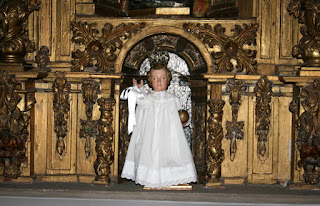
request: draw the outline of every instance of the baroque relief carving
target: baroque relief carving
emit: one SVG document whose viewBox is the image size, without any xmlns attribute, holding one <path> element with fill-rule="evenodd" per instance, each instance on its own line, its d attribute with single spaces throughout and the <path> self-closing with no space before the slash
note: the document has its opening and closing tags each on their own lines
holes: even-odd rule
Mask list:
<svg viewBox="0 0 320 206">
<path fill-rule="evenodd" d="M 261 77 L 257 83 L 256 87 L 254 91 L 256 96 L 255 116 L 255 123 L 256 121 L 255 130 L 255 135 L 256 133 L 258 139 L 257 150 L 258 154 L 257 155 L 263 164 L 267 157 L 267 146 L 270 126 L 271 106 L 270 106 L 272 91 L 272 82 L 270 82 L 266 76 L 263 77 Z"/>
<path fill-rule="evenodd" d="M 16 0 L 14 1 L 6 1 L 0 10 L 0 61 L 4 62 L 23 63 L 25 62 L 24 58 L 27 52 L 34 52 L 35 48 L 34 42 L 30 41 L 28 37 L 27 27 L 27 23 L 28 17 L 32 12 L 39 9 L 40 4 L 40 0 Z"/>
<path fill-rule="evenodd" d="M 46 46 L 42 46 L 35 57 L 35 63 L 36 63 L 38 68 L 45 71 L 49 71 L 49 69 L 47 69 L 47 66 L 50 61 L 49 54 L 49 48 Z"/>
<path fill-rule="evenodd" d="M 80 120 L 81 127 L 80 130 L 80 138 L 84 138 L 85 140 L 85 144 L 84 149 L 86 157 L 87 159 L 92 153 L 92 151 L 90 138 L 96 138 L 98 133 L 97 130 L 98 121 L 96 120 L 92 120 L 93 107 L 97 100 L 98 93 L 99 91 L 99 87 L 98 83 L 93 80 L 84 80 L 82 83 L 82 91 L 83 99 L 85 106 L 87 120 Z"/>
<path fill-rule="evenodd" d="M 320 108 L 320 80 L 316 79 L 313 83 L 303 88 L 299 96 L 292 101 L 289 108 L 292 113 L 296 114 L 298 118 L 296 122 L 296 126 L 298 131 L 298 136 L 296 140 L 297 149 L 299 150 L 300 154 L 300 159 L 298 162 L 298 166 L 304 168 L 304 182 L 308 184 L 318 184 L 320 181 L 320 124 L 319 120 Z M 300 115 L 299 107 L 300 109 L 300 103 L 304 110 Z"/>
<path fill-rule="evenodd" d="M 232 108 L 232 121 L 227 121 L 226 124 L 226 128 L 227 132 L 226 135 L 226 139 L 230 140 L 230 159 L 233 161 L 235 157 L 237 150 L 237 139 L 238 139 L 242 140 L 244 135 L 243 130 L 244 122 L 242 121 L 237 122 L 239 108 L 241 104 L 241 98 L 240 93 L 245 90 L 245 88 L 244 81 L 240 80 L 237 80 L 231 79 L 227 81 L 227 87 L 230 91 L 229 101 Z"/>
<path fill-rule="evenodd" d="M 127 151 L 129 144 L 130 138 L 128 134 L 128 125 L 127 121 L 128 117 L 128 109 L 127 102 L 123 101 L 121 101 L 120 104 L 120 109 L 119 113 L 120 121 L 120 128 L 119 151 L 119 175 L 120 173 L 121 175 L 124 164 Z"/>
<path fill-rule="evenodd" d="M 209 135 L 208 134 L 206 145 L 206 165 L 207 181 L 208 183 L 217 182 L 221 176 L 221 164 L 224 159 L 224 152 L 222 148 L 221 148 L 223 136 L 222 117 L 223 113 L 223 109 L 225 102 L 222 100 L 209 100 L 208 104 L 209 104 L 210 109 L 209 111 L 210 115 L 207 122 Z"/>
<path fill-rule="evenodd" d="M 303 24 L 300 31 L 303 36 L 300 40 L 298 45 L 295 45 L 292 49 L 292 53 L 293 57 L 304 60 L 304 66 L 320 66 L 320 59 L 319 55 L 320 49 L 320 24 L 319 20 L 320 16 L 320 9 L 319 11 L 320 2 L 313 0 L 291 0 L 291 1 L 288 7 L 289 14 L 295 16 L 293 17 L 298 18 L 299 23 Z"/>
<path fill-rule="evenodd" d="M 242 27 L 236 24 L 234 30 L 232 28 L 233 36 L 227 36 L 225 33 L 225 28 L 219 24 L 215 25 L 213 29 L 209 24 L 200 25 L 202 24 L 185 23 L 183 26 L 186 31 L 194 35 L 210 48 L 219 47 L 219 51 L 213 51 L 211 54 L 214 60 L 214 64 L 216 65 L 215 70 L 216 73 L 228 72 L 232 72 L 236 69 L 236 72 L 242 72 L 244 71 L 248 74 L 256 74 L 257 65 L 256 56 L 256 50 L 245 49 L 244 45 L 256 45 L 256 39 L 258 24 L 249 24 L 251 25 L 244 24 Z"/>
<path fill-rule="evenodd" d="M 26 113 L 35 103 L 35 99 L 28 95 L 25 105 L 25 111 L 21 111 L 17 105 L 22 99 L 18 92 L 21 88 L 21 83 L 17 82 L 14 75 L 9 75 L 6 73 L 1 72 L 0 75 L 0 166 L 4 167 L 3 172 L 3 176 L 7 178 L 18 178 L 21 173 L 20 168 L 21 164 L 27 160 L 26 153 L 26 142 L 29 134 L 28 130 L 29 120 L 30 116 Z"/>
<path fill-rule="evenodd" d="M 103 35 L 99 36 L 99 30 L 96 29 L 96 23 L 89 24 L 86 22 L 72 22 L 72 26 L 73 34 L 72 41 L 79 45 L 84 45 L 84 49 L 77 49 L 76 52 L 73 52 L 72 71 L 79 71 L 84 70 L 85 67 L 95 67 L 96 71 L 100 71 L 104 73 L 109 73 L 114 71 L 114 64 L 119 52 L 123 45 L 125 40 L 129 39 L 136 33 L 147 25 L 144 23 L 134 24 L 132 23 L 126 24 L 122 23 L 115 27 L 111 24 L 107 22 L 102 30 L 102 34 Z"/>
<path fill-rule="evenodd" d="M 70 105 L 69 98 L 69 94 L 71 89 L 71 85 L 70 84 L 65 76 L 65 72 L 56 72 L 55 74 L 57 77 L 54 82 L 52 87 L 53 95 L 53 99 L 54 121 L 54 130 L 56 134 L 57 138 L 56 146 L 56 150 L 60 158 L 62 158 L 62 155 L 66 152 L 65 149 L 66 148 L 65 143 L 65 138 L 68 132 L 67 123 L 69 116 Z"/>
<path fill-rule="evenodd" d="M 97 154 L 97 158 L 94 163 L 94 167 L 96 175 L 97 175 L 95 180 L 101 182 L 108 184 L 111 181 L 109 176 L 111 172 L 110 167 L 113 164 L 114 160 L 113 141 L 114 137 L 113 120 L 113 114 L 112 116 L 113 107 L 115 104 L 115 99 L 109 98 L 102 98 L 97 100 L 100 107 L 101 114 L 100 119 L 98 123 L 98 131 L 99 133 L 96 139 L 96 147 L 95 147 Z"/>
</svg>

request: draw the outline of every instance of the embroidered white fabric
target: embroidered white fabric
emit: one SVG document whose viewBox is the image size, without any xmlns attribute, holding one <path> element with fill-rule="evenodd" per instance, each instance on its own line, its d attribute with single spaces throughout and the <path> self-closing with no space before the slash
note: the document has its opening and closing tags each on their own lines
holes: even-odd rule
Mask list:
<svg viewBox="0 0 320 206">
<path fill-rule="evenodd" d="M 188 183 L 198 181 L 195 175 L 195 168 L 193 164 L 184 165 L 180 167 L 162 168 L 158 170 L 153 169 L 149 169 L 148 167 L 141 165 L 135 165 L 135 163 L 131 161 L 126 161 L 121 177 L 124 178 L 130 179 L 141 185 L 145 185 L 146 187 L 157 188 L 165 187 L 180 184 Z M 134 175 L 137 174 L 137 176 Z"/>
</svg>

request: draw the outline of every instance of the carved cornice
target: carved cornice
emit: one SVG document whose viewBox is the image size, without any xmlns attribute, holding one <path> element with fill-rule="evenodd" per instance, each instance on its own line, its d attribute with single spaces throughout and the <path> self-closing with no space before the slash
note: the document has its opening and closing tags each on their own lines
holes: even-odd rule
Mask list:
<svg viewBox="0 0 320 206">
<path fill-rule="evenodd" d="M 303 24 L 300 31 L 303 36 L 300 40 L 298 45 L 295 45 L 292 49 L 292 53 L 293 57 L 304 60 L 304 66 L 320 66 L 320 59 L 319 55 L 320 51 L 320 22 L 319 20 L 320 16 L 320 12 L 319 5 L 320 7 L 320 2 L 315 0 L 291 0 L 291 1 L 288 7 L 289 14 L 295 16 L 293 17 L 298 18 L 299 23 Z"/>
<path fill-rule="evenodd" d="M 255 74 L 257 73 L 256 69 L 257 65 L 256 59 L 256 50 L 245 49 L 244 45 L 256 45 L 256 39 L 258 24 L 249 24 L 251 25 L 244 24 L 242 27 L 236 24 L 234 30 L 232 28 L 233 36 L 227 36 L 225 33 L 225 28 L 219 24 L 215 25 L 213 29 L 209 24 L 203 24 L 205 25 L 197 24 L 187 23 L 182 26 L 186 31 L 191 33 L 194 35 L 210 48 L 219 47 L 219 51 L 213 51 L 211 54 L 214 60 L 215 68 L 215 73 L 232 72 L 235 70 L 236 73 L 245 71 L 248 74 Z"/>
<path fill-rule="evenodd" d="M 29 121 L 29 115 L 25 113 L 35 104 L 35 99 L 30 97 L 30 95 L 27 95 L 27 100 L 25 104 L 26 111 L 20 111 L 18 105 L 22 98 L 17 92 L 21 89 L 21 83 L 17 82 L 14 75 L 9 75 L 6 73 L 1 72 L 0 75 L 0 166 L 4 166 L 3 172 L 3 176 L 7 178 L 15 178 L 19 177 L 21 173 L 20 168 L 21 164 L 27 160 L 26 155 L 26 142 L 29 135 L 28 129 Z"/>
<path fill-rule="evenodd" d="M 210 184 L 219 181 L 221 174 L 221 164 L 224 159 L 224 152 L 222 148 L 221 148 L 223 136 L 222 117 L 223 113 L 223 109 L 225 102 L 222 100 L 209 100 L 208 104 L 209 104 L 210 109 L 209 111 L 210 115 L 207 122 L 209 135 L 208 135 L 206 143 L 206 166 L 207 182 Z"/>
<path fill-rule="evenodd" d="M 71 88 L 71 86 L 66 77 L 65 78 L 66 73 L 64 72 L 56 72 L 55 74 L 57 77 L 54 82 L 52 87 L 53 95 L 53 99 L 54 121 L 54 130 L 57 136 L 56 150 L 60 158 L 62 158 L 62 156 L 65 152 L 65 138 L 67 134 L 68 130 L 67 120 L 69 119 L 69 113 L 70 107 L 69 96 Z"/>
<path fill-rule="evenodd" d="M 27 20 L 29 15 L 34 11 L 39 9 L 40 4 L 40 0 L 16 0 L 12 1 L 8 1 L 4 4 L 0 10 L 0 61 L 5 62 L 23 63 L 25 62 L 24 58 L 27 52 L 34 52 L 35 48 L 34 42 L 30 41 L 28 37 L 27 28 Z"/>
<path fill-rule="evenodd" d="M 230 97 L 229 101 L 232 108 L 232 121 L 227 121 L 226 124 L 226 131 L 227 129 L 226 139 L 230 140 L 230 159 L 233 161 L 235 157 L 237 149 L 237 139 L 238 139 L 242 140 L 244 135 L 243 132 L 244 121 L 237 121 L 239 108 L 241 104 L 241 97 L 240 95 L 245 89 L 244 81 L 240 80 L 237 80 L 231 79 L 227 81 L 227 87 L 230 92 L 229 98 Z"/>
<path fill-rule="evenodd" d="M 126 24 L 122 23 L 115 27 L 111 24 L 107 22 L 102 30 L 102 34 L 99 38 L 99 31 L 96 27 L 96 23 L 89 24 L 86 22 L 71 22 L 73 33 L 72 41 L 79 45 L 84 45 L 84 49 L 79 49 L 73 52 L 72 71 L 79 71 L 84 70 L 85 67 L 93 67 L 97 71 L 105 73 L 110 73 L 114 71 L 114 64 L 119 52 L 123 45 L 124 41 L 129 39 L 136 33 L 146 26 L 145 23 L 134 24 L 132 23 Z"/>
<path fill-rule="evenodd" d="M 256 96 L 255 117 L 256 124 L 255 127 L 255 134 L 258 136 L 257 155 L 263 164 L 267 157 L 268 148 L 267 147 L 270 125 L 271 107 L 270 105 L 272 92 L 272 82 L 270 82 L 266 76 L 262 76 L 259 80 L 256 85 L 256 87 L 254 91 Z"/>
</svg>

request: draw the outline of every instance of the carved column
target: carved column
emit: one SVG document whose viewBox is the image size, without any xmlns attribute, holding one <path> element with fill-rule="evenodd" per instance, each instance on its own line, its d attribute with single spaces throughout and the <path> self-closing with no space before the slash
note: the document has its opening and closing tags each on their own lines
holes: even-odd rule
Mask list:
<svg viewBox="0 0 320 206">
<path fill-rule="evenodd" d="M 320 67 L 320 55 L 319 57 L 320 49 L 320 25 L 319 21 L 320 15 L 320 9 L 319 11 L 320 2 L 313 0 L 291 0 L 290 5 L 289 3 L 288 9 L 289 13 L 298 19 L 299 23 L 303 24 L 300 31 L 303 36 L 300 40 L 298 45 L 295 45 L 292 49 L 292 56 L 299 59 L 303 59 L 304 62 L 303 66 L 315 66 Z"/>
<path fill-rule="evenodd" d="M 28 37 L 27 28 L 27 20 L 29 15 L 34 11 L 39 9 L 40 0 L 17 0 L 13 1 L 6 1 L 0 10 L 0 62 L 13 63 L 19 63 L 21 64 L 25 62 L 24 58 L 27 52 L 32 52 L 35 50 L 34 46 L 34 42 L 30 41 Z"/>
<path fill-rule="evenodd" d="M 221 175 L 221 164 L 224 159 L 224 152 L 221 146 L 221 142 L 223 138 L 223 132 L 222 121 L 223 109 L 225 102 L 219 99 L 213 99 L 208 102 L 210 109 L 209 111 L 210 115 L 207 122 L 208 126 L 208 135 L 206 143 L 206 160 L 207 186 L 221 185 L 220 179 Z"/>
<path fill-rule="evenodd" d="M 102 98 L 97 100 L 100 107 L 101 114 L 100 119 L 98 125 L 98 130 L 99 134 L 96 140 L 96 146 L 97 158 L 94 164 L 94 168 L 97 176 L 93 183 L 98 184 L 107 184 L 111 181 L 109 176 L 111 172 L 111 168 L 110 168 L 114 161 L 113 143 L 114 137 L 113 120 L 113 116 L 112 111 L 115 104 L 115 99 L 109 98 Z"/>
</svg>

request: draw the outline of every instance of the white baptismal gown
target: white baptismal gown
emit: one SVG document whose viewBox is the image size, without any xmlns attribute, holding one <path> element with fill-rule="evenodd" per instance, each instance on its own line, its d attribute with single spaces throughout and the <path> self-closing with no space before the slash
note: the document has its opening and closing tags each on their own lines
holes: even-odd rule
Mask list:
<svg viewBox="0 0 320 206">
<path fill-rule="evenodd" d="M 136 118 L 136 124 L 134 127 L 121 177 L 133 180 L 138 184 L 148 187 L 156 188 L 169 186 L 197 181 L 197 176 L 193 158 L 182 127 L 178 112 L 181 108 L 179 99 L 174 95 L 166 91 L 156 92 L 151 92 L 137 99 Z"/>
</svg>

